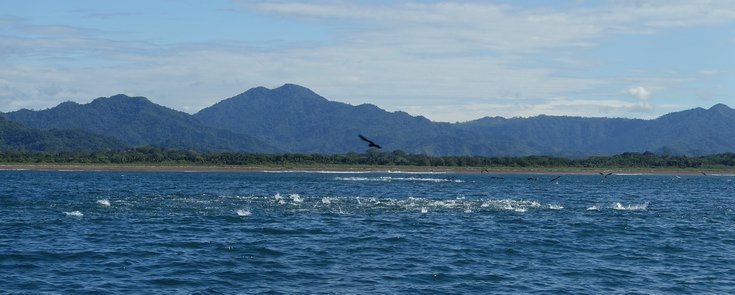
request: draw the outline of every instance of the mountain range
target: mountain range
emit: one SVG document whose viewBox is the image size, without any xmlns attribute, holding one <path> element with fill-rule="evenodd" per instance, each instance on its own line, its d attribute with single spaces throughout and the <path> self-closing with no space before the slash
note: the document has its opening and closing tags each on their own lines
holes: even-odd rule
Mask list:
<svg viewBox="0 0 735 295">
<path fill-rule="evenodd" d="M 258 87 L 219 102 L 192 115 L 158 105 L 145 98 L 120 95 L 97 99 L 87 104 L 64 102 L 53 108 L 37 111 L 25 109 L 1 114 L 8 121 L 0 121 L 0 150 L 24 147 L 29 150 L 95 149 L 94 145 L 83 146 L 82 142 L 109 142 L 108 146 L 98 148 L 114 149 L 123 146 L 153 145 L 162 147 L 208 151 L 239 151 L 263 153 L 278 153 L 283 152 L 332 154 L 366 151 L 367 145 L 356 136 L 361 133 L 383 146 L 385 151 L 400 150 L 409 153 L 436 155 L 467 155 L 500 156 L 543 155 L 578 157 L 648 151 L 671 154 L 700 155 L 735 151 L 735 110 L 721 103 L 707 109 L 699 108 L 668 114 L 652 120 L 613 118 L 592 118 L 542 115 L 528 118 L 487 117 L 462 123 L 433 122 L 422 116 L 413 116 L 403 112 L 388 112 L 372 104 L 352 105 L 331 101 L 302 86 L 287 84 L 274 89 Z M 34 136 L 40 142 L 47 138 L 56 144 L 19 144 L 23 136 L 7 137 L 6 125 Z M 74 132 L 80 139 L 80 146 L 75 146 L 73 141 L 61 144 L 71 134 L 62 132 Z"/>
<path fill-rule="evenodd" d="M 250 136 L 207 126 L 189 114 L 177 111 L 155 104 L 143 97 L 131 97 L 124 95 L 117 95 L 110 97 L 98 98 L 87 104 L 80 104 L 73 102 L 64 102 L 53 108 L 39 111 L 33 111 L 25 109 L 1 115 L 8 120 L 21 123 L 24 127 L 46 130 L 50 129 L 81 130 L 94 134 L 114 137 L 128 146 L 153 145 L 161 147 L 198 150 L 203 151 L 249 151 L 261 153 L 279 152 L 278 149 Z"/>
<path fill-rule="evenodd" d="M 94 134 L 83 130 L 75 129 L 61 130 L 57 129 L 45 130 L 34 129 L 25 127 L 18 123 L 8 121 L 0 116 L 0 151 L 8 150 L 23 151 L 47 151 L 80 150 L 90 151 L 99 150 L 118 150 L 126 146 L 123 142 L 113 137 Z"/>
</svg>

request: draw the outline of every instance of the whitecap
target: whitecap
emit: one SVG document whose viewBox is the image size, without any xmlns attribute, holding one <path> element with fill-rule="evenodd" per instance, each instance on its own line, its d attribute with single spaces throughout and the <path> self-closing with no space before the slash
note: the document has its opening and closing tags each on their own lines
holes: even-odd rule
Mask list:
<svg viewBox="0 0 735 295">
<path fill-rule="evenodd" d="M 549 209 L 555 210 L 559 210 L 564 209 L 564 207 L 560 205 L 556 204 L 550 204 L 549 207 Z"/>
<path fill-rule="evenodd" d="M 648 205 L 648 203 L 638 204 L 633 204 L 625 206 L 620 203 L 621 202 L 616 202 L 613 207 L 613 209 L 618 210 L 633 211 L 642 210 L 646 210 Z"/>
<path fill-rule="evenodd" d="M 105 207 L 110 207 L 111 205 L 109 199 L 99 199 L 101 200 L 97 200 L 96 203 L 97 204 L 100 206 Z"/>
<path fill-rule="evenodd" d="M 331 202 L 330 198 L 326 197 L 323 197 L 321 201 L 322 201 L 323 204 L 331 204 Z"/>
<path fill-rule="evenodd" d="M 600 209 L 596 206 L 591 206 L 586 209 L 588 211 L 596 211 Z"/>
<path fill-rule="evenodd" d="M 463 183 L 464 181 L 459 179 L 451 178 L 436 178 L 414 177 L 400 177 L 383 176 L 379 177 L 336 177 L 333 179 L 343 181 L 378 181 L 382 182 L 401 181 L 408 181 L 431 182 L 437 182 L 435 183 L 444 182 L 448 182 Z"/>
<path fill-rule="evenodd" d="M 235 211 L 238 216 L 243 216 L 243 217 L 252 215 L 252 214 L 249 210 L 245 209 L 239 209 Z"/>
<path fill-rule="evenodd" d="M 390 180 L 386 177 L 355 177 L 335 177 L 335 180 L 348 181 L 388 181 Z"/>
<path fill-rule="evenodd" d="M 408 171 L 392 170 L 388 170 L 387 173 L 400 174 L 447 174 L 447 172 L 437 171 Z"/>
<path fill-rule="evenodd" d="M 343 170 L 345 171 L 339 170 L 265 170 L 261 172 L 268 173 L 300 173 L 323 174 L 355 174 L 368 173 L 372 173 L 374 172 L 368 171 L 353 171 Z"/>
<path fill-rule="evenodd" d="M 426 207 L 422 207 L 420 212 L 423 214 L 424 214 L 428 213 L 428 209 Z"/>
<path fill-rule="evenodd" d="M 79 211 L 72 211 L 68 212 L 62 212 L 67 216 L 78 217 L 82 217 L 83 215 L 84 214 Z"/>
<path fill-rule="evenodd" d="M 292 194 L 289 196 L 292 201 L 296 203 L 301 203 L 303 202 L 303 198 L 300 195 L 296 194 Z"/>
</svg>

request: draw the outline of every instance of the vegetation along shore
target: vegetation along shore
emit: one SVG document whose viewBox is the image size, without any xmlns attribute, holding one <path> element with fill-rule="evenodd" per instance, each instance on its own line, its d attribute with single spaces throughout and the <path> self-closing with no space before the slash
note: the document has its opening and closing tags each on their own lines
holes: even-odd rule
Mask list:
<svg viewBox="0 0 735 295">
<path fill-rule="evenodd" d="M 659 155 L 651 152 L 631 152 L 610 156 L 599 156 L 576 159 L 546 156 L 500 157 L 466 156 L 431 156 L 405 153 L 401 151 L 381 152 L 371 149 L 364 153 L 332 154 L 334 155 L 289 153 L 281 154 L 266 154 L 227 152 L 202 152 L 146 146 L 117 151 L 71 152 L 32 152 L 10 151 L 0 152 L 0 169 L 85 170 L 131 170 L 198 171 L 319 170 L 354 170 L 359 171 L 382 170 L 430 171 L 479 172 L 507 173 L 518 172 L 595 173 L 602 171 L 615 172 L 666 173 L 735 173 L 735 153 L 728 153 L 700 156 Z"/>
</svg>

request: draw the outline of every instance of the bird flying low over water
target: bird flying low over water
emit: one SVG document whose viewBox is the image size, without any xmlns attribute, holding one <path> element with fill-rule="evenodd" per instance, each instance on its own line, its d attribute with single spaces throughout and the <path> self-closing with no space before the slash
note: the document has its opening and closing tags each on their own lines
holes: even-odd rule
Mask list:
<svg viewBox="0 0 735 295">
<path fill-rule="evenodd" d="M 600 176 L 601 175 L 605 178 L 607 178 L 609 176 L 613 174 L 614 173 L 610 172 L 606 174 L 602 172 L 599 172 Z"/>
<path fill-rule="evenodd" d="M 550 182 L 553 182 L 559 179 L 561 176 L 558 176 L 550 180 Z"/>
<path fill-rule="evenodd" d="M 373 147 L 379 149 L 383 148 L 379 145 L 368 139 L 361 134 L 358 134 L 359 138 L 368 143 L 368 147 Z"/>
</svg>

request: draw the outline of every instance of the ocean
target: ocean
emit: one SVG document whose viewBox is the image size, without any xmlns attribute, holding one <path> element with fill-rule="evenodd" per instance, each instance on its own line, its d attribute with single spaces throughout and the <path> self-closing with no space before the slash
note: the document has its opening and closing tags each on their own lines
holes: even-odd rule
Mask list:
<svg viewBox="0 0 735 295">
<path fill-rule="evenodd" d="M 0 294 L 496 294 L 735 294 L 735 175 L 627 175 L 570 174 L 559 175 L 545 174 L 501 174 L 304 171 L 278 172 L 0 171 Z"/>
</svg>

